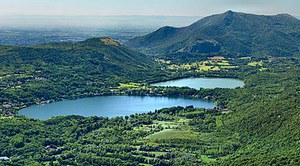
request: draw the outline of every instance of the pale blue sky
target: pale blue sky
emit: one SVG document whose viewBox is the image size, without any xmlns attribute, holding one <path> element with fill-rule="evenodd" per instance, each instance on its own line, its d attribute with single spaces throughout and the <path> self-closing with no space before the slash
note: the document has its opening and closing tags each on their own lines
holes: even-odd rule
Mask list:
<svg viewBox="0 0 300 166">
<path fill-rule="evenodd" d="M 269 14 L 288 13 L 296 16 L 300 16 L 300 0 L 0 0 L 0 16 L 11 15 L 78 15 L 152 15 L 184 16 L 204 16 L 218 13 L 222 13 L 228 10 L 261 14 Z"/>
</svg>

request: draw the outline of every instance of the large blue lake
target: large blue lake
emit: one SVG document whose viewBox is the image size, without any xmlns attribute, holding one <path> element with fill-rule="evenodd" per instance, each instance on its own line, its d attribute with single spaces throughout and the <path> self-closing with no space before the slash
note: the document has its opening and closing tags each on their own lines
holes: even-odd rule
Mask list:
<svg viewBox="0 0 300 166">
<path fill-rule="evenodd" d="M 216 107 L 214 103 L 202 100 L 196 99 L 177 98 L 161 97 L 152 97 L 130 96 L 99 96 L 101 97 L 96 97 L 73 100 L 62 101 L 44 105 L 37 105 L 22 109 L 19 113 L 28 117 L 44 120 L 55 116 L 68 115 L 95 116 L 113 117 L 120 116 L 124 116 L 133 114 L 138 113 L 145 113 L 159 109 L 167 107 L 178 106 L 187 106 L 192 105 L 195 107 L 207 108 L 211 108 Z M 216 78 L 186 78 L 184 79 L 174 80 L 153 84 L 151 85 L 158 86 L 165 86 L 188 87 L 197 89 L 202 88 L 229 88 L 244 87 L 244 82 L 238 79 Z"/>
<path fill-rule="evenodd" d="M 133 114 L 138 113 L 145 113 L 159 109 L 167 107 L 178 106 L 188 106 L 192 105 L 195 107 L 207 108 L 211 108 L 215 107 L 215 103 L 196 99 L 175 98 L 163 97 L 157 97 L 125 96 L 101 96 L 99 97 L 86 98 L 75 100 L 69 100 L 43 105 L 36 105 L 20 110 L 19 113 L 28 117 L 43 120 L 45 120 L 55 116 L 68 115 L 94 116 L 114 117 L 119 116 L 124 116 Z"/>
<path fill-rule="evenodd" d="M 233 88 L 242 87 L 244 86 L 244 82 L 242 80 L 227 78 L 186 78 L 182 79 L 174 80 L 169 81 L 152 84 L 154 86 L 161 86 L 168 87 L 166 86 L 175 87 L 188 87 L 196 89 L 205 88 Z"/>
</svg>

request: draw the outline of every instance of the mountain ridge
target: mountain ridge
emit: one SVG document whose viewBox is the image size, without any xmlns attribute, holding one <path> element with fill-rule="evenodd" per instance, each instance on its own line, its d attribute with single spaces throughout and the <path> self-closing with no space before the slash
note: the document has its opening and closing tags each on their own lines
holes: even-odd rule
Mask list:
<svg viewBox="0 0 300 166">
<path fill-rule="evenodd" d="M 300 41 L 300 20 L 288 14 L 281 14 L 269 16 L 267 15 L 257 15 L 244 13 L 240 13 L 231 11 L 228 11 L 222 14 L 217 14 L 205 17 L 186 27 L 178 28 L 167 26 L 161 28 L 151 33 L 144 36 L 134 38 L 128 41 L 125 45 L 139 51 L 149 54 L 161 54 L 179 52 L 183 52 L 195 54 L 218 52 L 224 53 L 247 54 L 245 55 L 256 54 L 266 54 L 272 56 L 290 56 L 299 53 Z"/>
</svg>

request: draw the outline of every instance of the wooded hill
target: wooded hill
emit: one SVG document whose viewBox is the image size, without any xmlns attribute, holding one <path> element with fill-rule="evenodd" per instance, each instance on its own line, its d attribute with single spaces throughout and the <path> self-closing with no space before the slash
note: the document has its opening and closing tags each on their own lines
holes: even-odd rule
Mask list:
<svg viewBox="0 0 300 166">
<path fill-rule="evenodd" d="M 245 55 L 292 56 L 290 55 L 299 54 L 300 40 L 300 20 L 288 14 L 280 14 L 272 16 L 258 15 L 227 11 L 226 13 L 213 15 L 203 18 L 189 26 L 181 28 L 176 28 L 167 26 L 161 28 L 154 32 L 147 35 L 129 40 L 126 45 L 137 50 L 150 54 L 161 54 L 178 52 L 182 52 L 194 54 L 201 54 L 217 52 L 222 53 L 238 55 L 240 54 Z"/>
</svg>

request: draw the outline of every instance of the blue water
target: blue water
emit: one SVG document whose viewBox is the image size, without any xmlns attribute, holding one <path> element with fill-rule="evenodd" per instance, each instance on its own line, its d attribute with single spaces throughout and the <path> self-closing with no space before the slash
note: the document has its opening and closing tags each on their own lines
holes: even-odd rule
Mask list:
<svg viewBox="0 0 300 166">
<path fill-rule="evenodd" d="M 188 87 L 196 89 L 205 88 L 233 88 L 242 87 L 244 86 L 244 82 L 242 80 L 226 78 L 186 78 L 182 79 L 174 80 L 169 81 L 152 84 L 154 86 L 162 86 L 167 87 L 165 86 L 184 87 Z"/>
<path fill-rule="evenodd" d="M 167 107 L 178 106 L 187 106 L 192 105 L 195 107 L 207 108 L 211 108 L 216 107 L 214 103 L 197 99 L 172 98 L 166 97 L 152 97 L 130 96 L 101 96 L 99 97 L 86 98 L 75 100 L 69 100 L 43 105 L 36 105 L 20 110 L 19 113 L 28 117 L 43 120 L 45 120 L 55 116 L 68 115 L 94 116 L 114 117 L 119 116 L 124 116 L 133 114 L 138 113 L 145 113 L 159 109 Z"/>
</svg>

